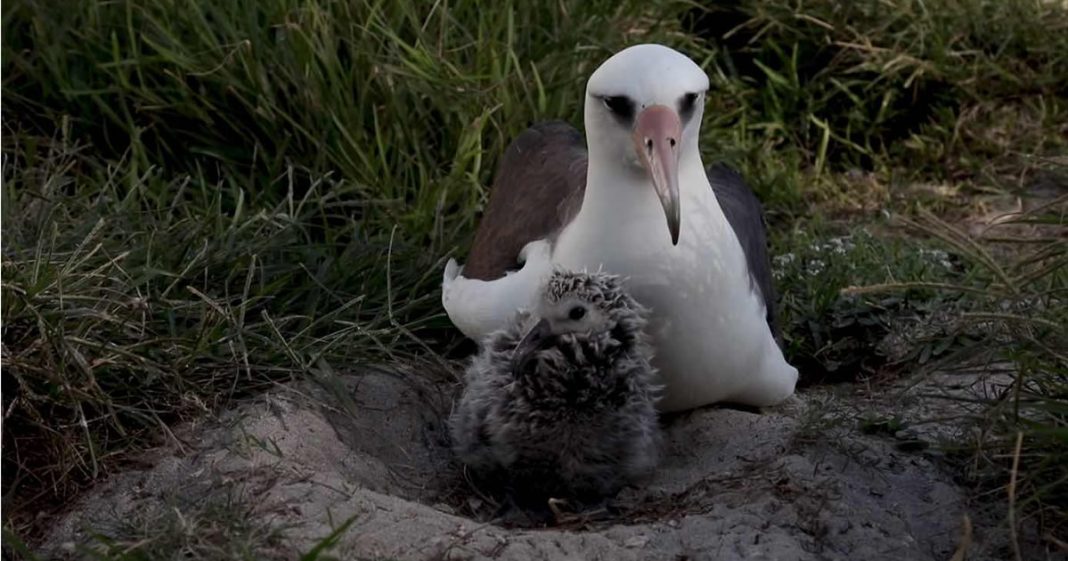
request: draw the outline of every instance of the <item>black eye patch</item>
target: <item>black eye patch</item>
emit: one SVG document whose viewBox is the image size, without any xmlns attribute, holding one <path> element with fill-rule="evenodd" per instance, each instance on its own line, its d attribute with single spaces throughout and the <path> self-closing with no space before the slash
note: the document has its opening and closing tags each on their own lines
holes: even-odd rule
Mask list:
<svg viewBox="0 0 1068 561">
<path fill-rule="evenodd" d="M 700 98 L 700 94 L 696 92 L 689 92 L 680 97 L 679 102 L 679 113 L 680 119 L 684 122 L 688 121 L 694 113 L 698 99 Z"/>
<path fill-rule="evenodd" d="M 629 122 L 633 119 L 635 112 L 635 102 L 626 96 L 603 96 L 601 99 L 607 109 L 616 117 L 625 122 Z"/>
</svg>

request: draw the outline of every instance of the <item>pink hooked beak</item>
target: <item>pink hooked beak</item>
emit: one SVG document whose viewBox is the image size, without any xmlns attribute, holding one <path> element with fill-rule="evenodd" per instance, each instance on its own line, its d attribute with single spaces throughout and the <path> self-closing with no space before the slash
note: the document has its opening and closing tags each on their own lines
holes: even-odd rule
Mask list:
<svg viewBox="0 0 1068 561">
<path fill-rule="evenodd" d="M 682 129 L 680 118 L 676 111 L 664 105 L 654 105 L 643 110 L 638 114 L 633 134 L 634 144 L 640 160 L 650 176 L 665 213 L 673 245 L 677 245 L 679 236 L 680 214 L 678 177 L 679 145 Z"/>
</svg>

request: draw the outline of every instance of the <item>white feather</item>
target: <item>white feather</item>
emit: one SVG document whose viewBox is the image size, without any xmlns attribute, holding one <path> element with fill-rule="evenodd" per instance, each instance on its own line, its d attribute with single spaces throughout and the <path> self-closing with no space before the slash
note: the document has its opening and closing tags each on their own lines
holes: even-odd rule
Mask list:
<svg viewBox="0 0 1068 561">
<path fill-rule="evenodd" d="M 488 334 L 502 327 L 514 319 L 517 311 L 531 308 L 538 293 L 552 272 L 551 254 L 552 246 L 548 240 L 537 240 L 526 245 L 520 253 L 519 260 L 523 265 L 520 269 L 492 282 L 462 277 L 462 267 L 451 259 L 447 265 L 443 276 L 442 303 L 448 315 L 455 325 L 469 338 L 480 341 Z"/>
</svg>

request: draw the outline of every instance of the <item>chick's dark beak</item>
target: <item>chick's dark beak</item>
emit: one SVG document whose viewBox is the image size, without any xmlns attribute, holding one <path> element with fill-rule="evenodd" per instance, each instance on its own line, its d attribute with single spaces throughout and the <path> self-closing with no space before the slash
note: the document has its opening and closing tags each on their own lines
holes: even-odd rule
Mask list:
<svg viewBox="0 0 1068 561">
<path fill-rule="evenodd" d="M 549 339 L 552 334 L 551 323 L 546 319 L 540 319 L 524 336 L 517 345 L 514 357 L 514 367 L 516 371 L 521 370 L 527 363 L 533 353 L 541 348 Z"/>
</svg>

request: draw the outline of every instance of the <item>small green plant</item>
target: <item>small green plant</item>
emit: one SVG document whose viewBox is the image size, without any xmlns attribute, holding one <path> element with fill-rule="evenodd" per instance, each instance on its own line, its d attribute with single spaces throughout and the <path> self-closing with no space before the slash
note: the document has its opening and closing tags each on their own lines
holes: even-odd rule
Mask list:
<svg viewBox="0 0 1068 561">
<path fill-rule="evenodd" d="M 273 527 L 270 523 L 271 517 L 255 513 L 252 503 L 236 488 L 212 490 L 195 501 L 173 497 L 131 519 L 103 520 L 93 530 L 93 540 L 87 544 L 69 544 L 72 548 L 68 553 L 72 558 L 105 561 L 132 561 L 195 560 L 210 561 L 295 559 L 297 554 L 288 543 L 284 528 Z M 330 544 L 321 544 L 326 550 Z"/>
<path fill-rule="evenodd" d="M 801 370 L 803 383 L 845 381 L 873 375 L 896 363 L 923 363 L 950 350 L 953 339 L 940 339 L 937 345 L 920 345 L 917 337 L 901 341 L 902 330 L 910 326 L 927 325 L 958 305 L 957 295 L 944 295 L 930 288 L 965 277 L 960 260 L 939 245 L 899 236 L 876 237 L 862 229 L 843 235 L 833 235 L 816 230 L 800 231 L 781 236 L 775 247 L 773 270 L 779 293 L 786 355 Z M 914 289 L 893 294 L 862 295 L 843 293 L 843 289 L 853 286 L 901 281 L 914 281 Z M 943 316 L 944 329 L 952 329 Z"/>
</svg>

